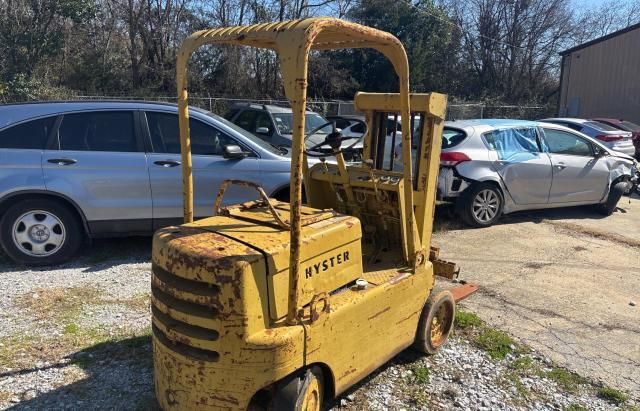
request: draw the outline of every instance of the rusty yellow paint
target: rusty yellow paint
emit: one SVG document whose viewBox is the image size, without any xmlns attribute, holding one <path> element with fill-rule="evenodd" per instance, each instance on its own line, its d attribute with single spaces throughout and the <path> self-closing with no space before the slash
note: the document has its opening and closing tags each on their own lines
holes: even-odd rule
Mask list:
<svg viewBox="0 0 640 411">
<path fill-rule="evenodd" d="M 247 409 L 258 392 L 273 396 L 281 380 L 314 365 L 322 370 L 325 377 L 299 400 L 313 410 L 319 408 L 319 399 L 341 393 L 414 341 L 421 311 L 434 283 L 433 266 L 428 258 L 440 141 L 446 98 L 436 93 L 409 95 L 407 56 L 400 41 L 388 33 L 328 17 L 198 31 L 186 39 L 178 55 L 177 76 L 184 191 L 184 225 L 158 230 L 153 240 L 152 295 L 154 374 L 157 399 L 162 409 Z M 217 197 L 214 217 L 193 222 L 193 193 L 187 84 L 187 66 L 191 54 L 202 45 L 230 45 L 262 47 L 278 52 L 285 91 L 293 110 L 293 126 L 290 204 L 268 199 L 258 186 L 239 181 L 224 182 Z M 394 112 L 401 114 L 404 168 L 400 173 L 373 169 L 367 164 L 347 165 L 340 153 L 336 154 L 337 164 L 318 164 L 310 167 L 303 152 L 309 51 L 367 47 L 377 49 L 390 60 L 399 79 L 399 94 L 357 94 L 356 103 L 364 111 L 371 132 L 364 139 L 365 154 L 370 154 L 374 120 L 379 113 Z M 410 113 L 418 111 L 426 115 L 416 185 L 411 162 Z M 250 185 L 260 192 L 261 200 L 220 208 L 227 184 Z M 310 206 L 302 206 L 301 197 L 303 177 Z M 356 285 L 358 278 L 369 281 L 367 286 Z"/>
</svg>

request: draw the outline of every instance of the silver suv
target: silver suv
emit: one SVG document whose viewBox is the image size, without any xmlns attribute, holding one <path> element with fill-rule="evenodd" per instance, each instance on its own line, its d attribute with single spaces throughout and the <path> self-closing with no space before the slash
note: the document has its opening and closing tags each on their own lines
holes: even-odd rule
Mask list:
<svg viewBox="0 0 640 411">
<path fill-rule="evenodd" d="M 31 264 L 51 264 L 65 261 L 73 255 L 86 238 L 148 234 L 160 227 L 180 222 L 182 214 L 182 184 L 177 109 L 176 105 L 141 102 L 61 102 L 0 105 L 0 243 L 7 254 L 16 261 Z M 192 108 L 190 123 L 193 158 L 195 214 L 199 217 L 211 215 L 216 194 L 222 179 L 234 178 L 259 183 L 269 195 L 284 200 L 288 198 L 290 176 L 290 161 L 285 152 L 222 118 L 197 108 Z M 233 187 L 228 190 L 224 200 L 230 204 L 255 199 L 255 192 L 245 188 Z"/>
</svg>

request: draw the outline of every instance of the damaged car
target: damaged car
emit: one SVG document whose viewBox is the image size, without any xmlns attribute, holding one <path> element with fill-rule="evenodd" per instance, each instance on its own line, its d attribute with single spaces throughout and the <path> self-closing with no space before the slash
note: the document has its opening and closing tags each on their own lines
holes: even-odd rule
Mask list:
<svg viewBox="0 0 640 411">
<path fill-rule="evenodd" d="M 584 205 L 595 205 L 604 215 L 609 215 L 614 211 L 621 196 L 632 188 L 632 181 L 637 165 L 632 157 L 608 148 L 596 140 L 576 131 L 558 124 L 517 120 L 463 120 L 446 122 L 442 142 L 441 165 L 438 183 L 438 196 L 440 200 L 455 202 L 457 211 L 467 224 L 476 227 L 492 226 L 502 215 L 518 211 Z"/>
</svg>

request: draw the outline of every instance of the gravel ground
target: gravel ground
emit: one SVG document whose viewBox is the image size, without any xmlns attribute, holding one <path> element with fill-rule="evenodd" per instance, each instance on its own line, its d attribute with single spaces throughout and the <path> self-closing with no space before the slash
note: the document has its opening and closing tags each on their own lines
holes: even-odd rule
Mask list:
<svg viewBox="0 0 640 411">
<path fill-rule="evenodd" d="M 73 262 L 59 267 L 34 270 L 16 266 L 3 258 L 0 264 L 0 409 L 156 409 L 153 392 L 148 303 L 150 265 L 149 261 L 150 239 L 133 239 L 97 241 Z M 424 358 L 407 350 L 333 403 L 334 410 L 458 409 L 571 410 L 591 409 L 602 410 L 617 409 L 614 403 L 599 397 L 598 386 L 553 366 L 551 361 L 510 339 L 505 347 L 506 358 L 491 358 L 492 351 L 481 347 L 478 340 L 489 328 L 481 323 L 460 330 L 438 355 Z M 629 410 L 637 409 L 638 403 L 631 399 L 622 404 Z"/>
</svg>

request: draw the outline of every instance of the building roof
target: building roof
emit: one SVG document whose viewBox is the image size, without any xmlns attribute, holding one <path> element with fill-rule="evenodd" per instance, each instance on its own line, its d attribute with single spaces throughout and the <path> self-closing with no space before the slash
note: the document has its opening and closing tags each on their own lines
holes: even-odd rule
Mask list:
<svg viewBox="0 0 640 411">
<path fill-rule="evenodd" d="M 606 35 L 587 42 L 573 47 L 558 53 L 562 56 L 566 55 L 571 53 L 591 46 L 618 36 L 637 29 L 640 29 L 640 22 L 629 26 L 620 30 L 610 33 Z"/>
</svg>

